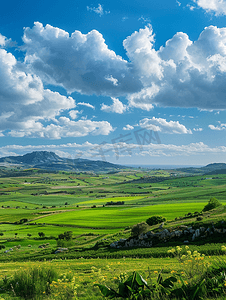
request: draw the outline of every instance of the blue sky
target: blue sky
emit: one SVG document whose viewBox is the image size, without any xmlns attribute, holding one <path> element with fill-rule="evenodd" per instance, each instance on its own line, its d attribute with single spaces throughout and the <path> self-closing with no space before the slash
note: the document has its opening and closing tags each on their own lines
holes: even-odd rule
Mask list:
<svg viewBox="0 0 226 300">
<path fill-rule="evenodd" d="M 0 14 L 0 156 L 21 155 L 31 151 L 42 150 L 53 151 L 63 157 L 97 159 L 123 164 L 166 165 L 204 165 L 214 162 L 226 162 L 226 0 L 204 0 L 114 1 L 35 1 L 16 1 L 8 0 L 2 4 Z"/>
</svg>

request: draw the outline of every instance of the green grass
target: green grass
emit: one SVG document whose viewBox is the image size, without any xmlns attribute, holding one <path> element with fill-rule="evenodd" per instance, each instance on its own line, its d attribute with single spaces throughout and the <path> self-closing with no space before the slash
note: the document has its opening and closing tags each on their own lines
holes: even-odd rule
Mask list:
<svg viewBox="0 0 226 300">
<path fill-rule="evenodd" d="M 50 224 L 66 224 L 75 225 L 79 227 L 88 228 L 101 228 L 109 230 L 110 229 L 116 228 L 120 230 L 128 226 L 131 226 L 145 220 L 150 217 L 154 215 L 160 215 L 164 216 L 167 220 L 171 220 L 176 217 L 183 216 L 189 212 L 201 211 L 205 204 L 201 203 L 184 203 L 180 204 L 164 204 L 154 205 L 139 207 L 126 207 L 122 206 L 118 207 L 110 207 L 87 209 L 79 210 L 56 214 L 39 219 L 39 222 Z"/>
</svg>

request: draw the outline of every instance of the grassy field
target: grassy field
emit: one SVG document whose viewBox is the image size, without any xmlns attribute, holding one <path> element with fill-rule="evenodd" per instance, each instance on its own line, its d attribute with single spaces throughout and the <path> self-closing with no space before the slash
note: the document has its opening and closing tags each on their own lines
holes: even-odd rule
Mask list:
<svg viewBox="0 0 226 300">
<path fill-rule="evenodd" d="M 60 273 L 73 273 L 78 283 L 77 293 L 78 299 L 102 299 L 99 290 L 93 287 L 93 282 L 104 282 L 115 285 L 117 277 L 122 273 L 129 274 L 136 270 L 149 280 L 156 277 L 156 273 L 163 269 L 166 276 L 174 269 L 179 272 L 184 268 L 173 258 L 167 257 L 167 251 L 169 247 L 120 250 L 111 251 L 106 247 L 95 249 L 96 242 L 110 242 L 130 237 L 132 225 L 146 221 L 150 216 L 160 215 L 166 218 L 166 228 L 179 226 L 183 224 L 195 224 L 196 218 L 186 220 L 182 219 L 187 213 L 201 212 L 211 197 L 216 197 L 222 204 L 226 206 L 226 175 L 180 177 L 182 173 L 163 170 L 127 170 L 112 174 L 71 173 L 67 172 L 51 173 L 36 173 L 29 176 L 20 177 L 0 178 L 0 246 L 6 247 L 0 251 L 1 277 L 11 275 L 16 270 L 40 265 L 40 260 L 46 260 Z M 57 236 L 68 231 L 72 231 L 72 244 L 68 253 L 54 254 L 57 247 Z M 203 216 L 202 224 L 216 223 L 225 219 L 226 209 L 223 205 L 220 210 Z M 197 249 L 204 253 L 217 253 L 221 245 L 191 245 L 192 249 Z M 13 299 L 12 295 L 3 294 L 3 299 Z M 4 253 L 4 250 L 15 249 L 10 252 Z M 47 245 L 43 248 L 38 247 L 43 244 Z M 152 231 L 158 227 L 151 227 Z M 40 232 L 44 234 L 41 239 Z M 109 201 L 112 205 L 106 205 Z M 120 204 L 116 202 L 124 202 Z"/>
</svg>

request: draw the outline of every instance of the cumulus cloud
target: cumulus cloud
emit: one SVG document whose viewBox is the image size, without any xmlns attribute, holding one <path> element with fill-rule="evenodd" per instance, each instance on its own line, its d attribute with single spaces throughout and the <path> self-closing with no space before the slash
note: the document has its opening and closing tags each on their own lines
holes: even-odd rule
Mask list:
<svg viewBox="0 0 226 300">
<path fill-rule="evenodd" d="M 102 103 L 101 111 L 123 114 L 130 107 L 134 107 L 149 111 L 156 105 L 166 107 L 196 107 L 203 110 L 226 109 L 226 103 L 225 99 L 226 89 L 225 81 L 226 77 L 226 28 L 218 28 L 214 26 L 206 27 L 196 41 L 191 41 L 186 33 L 178 32 L 162 46 L 155 50 L 155 35 L 150 25 L 135 32 L 122 41 L 129 60 L 124 59 L 108 48 L 102 35 L 95 29 L 86 34 L 76 31 L 71 34 L 59 28 L 48 25 L 44 26 L 37 21 L 32 28 L 25 28 L 23 38 L 24 44 L 21 48 L 24 52 L 25 57 L 24 62 L 18 62 L 15 57 L 4 49 L 0 47 L 0 134 L 5 134 L 4 130 L 10 130 L 11 136 L 40 136 L 53 138 L 55 129 L 56 139 L 67 135 L 62 126 L 72 131 L 75 136 L 79 136 L 78 131 L 74 129 L 73 121 L 63 123 L 59 119 L 64 111 L 68 109 L 70 118 L 75 119 L 79 113 L 75 109 L 75 100 L 69 96 L 64 96 L 45 87 L 49 84 L 63 87 L 69 94 L 76 91 L 82 94 L 93 94 L 111 97 L 113 102 L 110 106 Z M 189 129 L 177 122 L 162 121 L 158 118 L 145 120 L 149 126 L 163 132 L 169 130 L 182 133 L 190 133 Z M 81 136 L 98 132 L 103 135 L 103 126 L 92 123 L 88 129 L 80 132 Z M 7 39 L 0 34 L 0 44 L 3 48 Z M 128 105 L 123 104 L 118 98 L 120 96 L 126 97 Z M 83 105 L 94 109 L 95 107 L 88 103 L 81 102 L 76 105 Z M 108 123 L 106 132 L 110 133 L 113 127 Z"/>
<path fill-rule="evenodd" d="M 123 126 L 123 130 L 133 130 L 135 128 L 131 125 L 127 124 L 124 128 Z"/>
<path fill-rule="evenodd" d="M 125 106 L 120 100 L 116 98 L 112 98 L 113 104 L 109 106 L 104 104 L 105 103 L 102 103 L 101 108 L 102 111 L 110 113 L 110 112 L 122 114 L 127 110 L 126 104 Z"/>
<path fill-rule="evenodd" d="M 226 1 L 224 0 L 193 0 L 197 5 L 199 7 L 205 10 L 206 12 L 213 13 L 216 15 L 226 15 Z"/>
<path fill-rule="evenodd" d="M 151 25 L 144 28 L 130 35 L 123 43 L 129 58 L 138 76 L 142 82 L 143 88 L 138 92 L 127 96 L 131 106 L 140 107 L 144 109 L 150 110 L 152 105 L 170 106 L 179 107 L 196 107 L 204 109 L 226 109 L 226 104 L 224 97 L 226 90 L 225 84 L 226 66 L 226 28 L 218 28 L 215 26 L 206 27 L 197 40 L 193 43 L 185 33 L 179 32 L 163 46 L 158 50 L 154 50 L 154 34 Z"/>
<path fill-rule="evenodd" d="M 82 34 L 80 31 L 76 31 L 70 35 L 65 31 L 47 24 L 44 28 L 40 22 L 35 22 L 34 28 L 25 28 L 23 37 L 24 45 L 23 49 L 26 53 L 25 61 L 27 65 L 47 83 L 63 86 L 69 93 L 75 91 L 88 95 L 92 94 L 113 96 L 126 95 L 129 93 L 137 91 L 142 86 L 140 81 L 132 71 L 129 62 L 123 59 L 108 48 L 102 35 L 97 30 L 93 30 L 86 34 Z"/>
<path fill-rule="evenodd" d="M 13 137 L 33 137 L 57 139 L 64 137 L 74 137 L 85 136 L 89 134 L 94 135 L 108 135 L 113 129 L 110 123 L 106 121 L 99 121 L 94 122 L 89 120 L 80 120 L 76 122 L 61 116 L 62 112 L 69 109 L 69 114 L 72 119 L 76 119 L 80 112 L 72 109 L 76 107 L 75 101 L 71 96 L 67 97 L 45 88 L 41 79 L 38 75 L 28 72 L 16 59 L 13 55 L 4 49 L 0 49 L 0 136 L 4 136 L 4 131 L 7 131 L 7 134 Z M 80 105 L 85 105 L 94 109 L 92 105 L 85 103 L 80 103 Z"/>
<path fill-rule="evenodd" d="M 37 75 L 23 71 L 20 65 L 12 54 L 3 49 L 0 49 L 0 130 L 26 129 L 33 127 L 35 129 L 40 128 L 39 120 L 48 120 L 53 119 L 57 116 L 59 116 L 62 111 L 75 107 L 75 102 L 73 98 L 60 95 L 58 92 L 53 92 L 49 89 L 45 89 L 41 80 Z"/>
<path fill-rule="evenodd" d="M 93 94 L 114 97 L 123 96 L 127 98 L 130 107 L 135 107 L 147 110 L 153 109 L 153 105 L 177 107 L 196 107 L 202 109 L 226 109 L 226 104 L 224 97 L 226 90 L 225 82 L 226 68 L 226 28 L 218 28 L 214 26 L 206 27 L 200 35 L 197 41 L 191 41 L 186 33 L 178 32 L 162 46 L 155 50 L 155 35 L 150 25 L 135 32 L 122 42 L 129 60 L 124 59 L 108 48 L 102 35 L 97 30 L 93 30 L 86 34 L 76 31 L 70 35 L 67 31 L 48 25 L 44 26 L 37 21 L 33 28 L 25 28 L 23 37 L 26 67 L 40 77 L 44 82 L 64 87 L 68 93 L 76 91 L 80 93 L 89 95 Z"/>
<path fill-rule="evenodd" d="M 192 132 L 191 130 L 186 128 L 185 126 L 181 124 L 177 121 L 171 121 L 167 122 L 166 119 L 158 118 L 153 117 L 152 119 L 145 118 L 141 120 L 140 120 L 139 124 L 141 128 L 146 128 L 150 130 L 157 131 L 159 132 L 173 134 L 173 133 L 180 134 L 191 134 Z"/>
<path fill-rule="evenodd" d="M 30 126 L 32 127 L 25 130 L 12 130 L 9 134 L 13 137 L 38 137 L 52 139 L 60 139 L 63 137 L 80 137 L 90 135 L 107 135 L 114 130 L 109 122 L 105 121 L 99 121 L 83 120 L 73 121 L 66 117 L 60 117 L 57 122 L 57 124 L 51 124 L 44 127 L 41 123 L 35 124 L 37 126 Z"/>
</svg>

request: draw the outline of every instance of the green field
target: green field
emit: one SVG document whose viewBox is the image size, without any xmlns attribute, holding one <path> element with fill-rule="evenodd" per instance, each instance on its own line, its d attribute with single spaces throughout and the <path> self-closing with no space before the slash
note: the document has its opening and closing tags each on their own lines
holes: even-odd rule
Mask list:
<svg viewBox="0 0 226 300">
<path fill-rule="evenodd" d="M 159 272 L 163 267 L 165 274 L 171 273 L 172 268 L 181 271 L 181 267 L 176 260 L 166 256 L 168 248 L 161 245 L 157 248 L 146 248 L 118 250 L 109 250 L 107 245 L 122 238 L 128 238 L 131 234 L 131 229 L 134 225 L 145 221 L 152 216 L 160 215 L 166 218 L 165 228 L 173 228 L 188 224 L 196 224 L 196 217 L 184 218 L 188 213 L 201 212 L 211 197 L 215 197 L 223 204 L 219 209 L 203 215 L 201 224 L 217 224 L 226 218 L 226 175 L 208 176 L 192 176 L 184 177 L 184 173 L 179 171 L 155 170 L 127 170 L 112 174 L 96 174 L 63 172 L 55 173 L 37 173 L 24 177 L 18 177 L 0 178 L 0 246 L 4 248 L 0 252 L 0 256 L 2 275 L 9 275 L 19 268 L 28 267 L 32 265 L 38 265 L 40 260 L 48 260 L 56 270 L 63 273 L 68 272 L 75 274 L 79 285 L 78 291 L 79 299 L 103 299 L 98 290 L 93 287 L 93 283 L 104 277 L 111 284 L 110 278 L 119 276 L 120 272 L 130 273 L 136 270 L 146 277 L 154 278 L 154 271 Z M 68 253 L 54 254 L 58 244 L 57 236 L 66 232 L 72 232 Z M 217 242 L 207 245 L 199 245 L 191 244 L 191 248 L 206 254 L 220 254 L 221 244 L 213 244 Z M 158 230 L 158 225 L 149 228 L 149 230 Z M 2 297 L 7 300 L 11 297 L 3 293 Z M 46 245 L 43 249 L 39 246 L 43 244 Z M 88 293 L 83 290 L 86 285 Z M 102 270 L 93 272 L 93 267 L 97 270 Z M 14 249 L 6 253 L 10 249 Z"/>
</svg>

